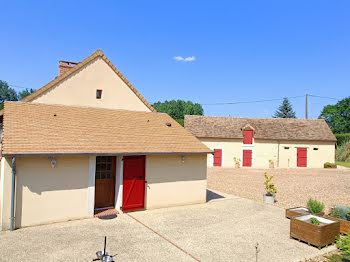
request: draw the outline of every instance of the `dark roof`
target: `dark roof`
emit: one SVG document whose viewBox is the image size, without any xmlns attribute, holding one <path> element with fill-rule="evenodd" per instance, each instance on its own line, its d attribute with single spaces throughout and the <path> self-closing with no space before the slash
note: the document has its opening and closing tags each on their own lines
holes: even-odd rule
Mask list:
<svg viewBox="0 0 350 262">
<path fill-rule="evenodd" d="M 327 141 L 336 141 L 335 137 L 328 125 L 323 119 L 296 119 L 274 118 L 245 118 L 223 117 L 200 116 L 190 115 L 186 115 L 184 123 L 186 129 L 188 130 L 197 137 L 206 138 L 243 138 L 242 129 L 248 126 L 254 129 L 254 138 L 259 139 L 288 140 L 304 140 Z"/>
</svg>

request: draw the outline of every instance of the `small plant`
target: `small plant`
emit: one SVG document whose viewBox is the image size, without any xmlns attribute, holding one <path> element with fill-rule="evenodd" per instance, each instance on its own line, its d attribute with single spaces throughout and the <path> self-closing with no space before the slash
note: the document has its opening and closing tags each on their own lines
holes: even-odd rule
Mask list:
<svg viewBox="0 0 350 262">
<path fill-rule="evenodd" d="M 347 234 L 347 235 L 339 237 L 337 241 L 336 240 L 336 245 L 338 249 L 342 251 L 343 255 L 344 261 L 349 261 L 350 259 L 350 234 Z"/>
<path fill-rule="evenodd" d="M 241 159 L 239 158 L 234 157 L 233 159 L 236 165 L 240 165 L 241 161 Z"/>
<path fill-rule="evenodd" d="M 323 212 L 324 210 L 324 204 L 314 199 L 310 198 L 307 203 L 307 207 L 312 214 L 318 214 Z"/>
<path fill-rule="evenodd" d="M 314 225 L 319 225 L 320 223 L 318 219 L 313 217 L 310 219 L 310 223 Z"/>
<path fill-rule="evenodd" d="M 327 161 L 324 165 L 328 167 L 331 167 L 332 165 L 332 163 L 328 162 Z"/>
<path fill-rule="evenodd" d="M 265 179 L 266 179 L 264 183 L 266 192 L 269 196 L 273 195 L 277 193 L 277 189 L 275 185 L 270 181 L 272 180 L 274 176 L 270 176 L 270 178 L 267 174 L 267 172 L 264 173 Z"/>
<path fill-rule="evenodd" d="M 345 206 L 334 206 L 333 208 L 332 206 L 331 212 L 331 216 L 338 218 L 344 219 L 345 220 L 350 220 L 350 219 L 348 219 L 348 212 L 350 215 L 350 208 Z"/>
<path fill-rule="evenodd" d="M 346 220 L 350 221 L 350 211 L 346 213 Z"/>
</svg>

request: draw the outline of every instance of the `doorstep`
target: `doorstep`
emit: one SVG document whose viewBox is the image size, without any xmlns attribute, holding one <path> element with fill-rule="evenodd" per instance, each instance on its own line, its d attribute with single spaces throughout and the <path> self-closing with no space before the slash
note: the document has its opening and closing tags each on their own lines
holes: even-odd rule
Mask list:
<svg viewBox="0 0 350 262">
<path fill-rule="evenodd" d="M 110 216 L 117 215 L 120 213 L 114 208 L 107 208 L 105 209 L 95 209 L 94 212 L 94 217 L 100 218 Z"/>
</svg>

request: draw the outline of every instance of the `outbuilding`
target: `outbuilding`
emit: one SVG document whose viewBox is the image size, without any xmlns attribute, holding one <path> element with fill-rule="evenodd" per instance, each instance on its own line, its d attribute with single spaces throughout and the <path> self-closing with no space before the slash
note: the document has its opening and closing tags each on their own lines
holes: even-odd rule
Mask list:
<svg viewBox="0 0 350 262">
<path fill-rule="evenodd" d="M 211 150 L 166 114 L 158 113 L 149 104 L 104 55 L 102 51 L 98 50 L 80 63 L 61 61 L 59 75 L 55 79 L 20 102 L 6 102 L 2 114 L 3 121 L 0 187 L 0 228 L 4 230 L 53 222 L 92 217 L 98 210 L 115 209 L 123 212 L 206 202 L 206 159 Z"/>
<path fill-rule="evenodd" d="M 232 167 L 255 167 L 259 168 L 280 167 L 286 168 L 299 167 L 322 168 L 325 162 L 329 162 L 333 163 L 335 160 L 335 147 L 336 139 L 328 125 L 323 119 L 316 119 L 254 118 L 217 117 L 207 116 L 191 116 L 189 115 L 185 117 L 185 128 L 198 138 L 203 143 L 215 152 L 214 156 L 209 156 L 207 162 L 207 166 Z"/>
</svg>

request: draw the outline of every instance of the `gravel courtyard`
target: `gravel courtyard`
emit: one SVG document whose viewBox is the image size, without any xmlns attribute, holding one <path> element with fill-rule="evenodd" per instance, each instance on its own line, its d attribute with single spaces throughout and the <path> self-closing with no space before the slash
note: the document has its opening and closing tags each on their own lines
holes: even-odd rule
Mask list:
<svg viewBox="0 0 350 262">
<path fill-rule="evenodd" d="M 208 168 L 208 188 L 261 202 L 264 191 L 264 171 L 270 175 L 274 175 L 273 181 L 278 189 L 276 205 L 284 208 L 300 206 L 305 206 L 307 201 L 311 197 L 326 203 L 326 213 L 333 204 L 344 205 L 350 206 L 350 168 L 326 169 L 255 169 L 240 168 L 238 169 L 233 168 Z"/>
</svg>

